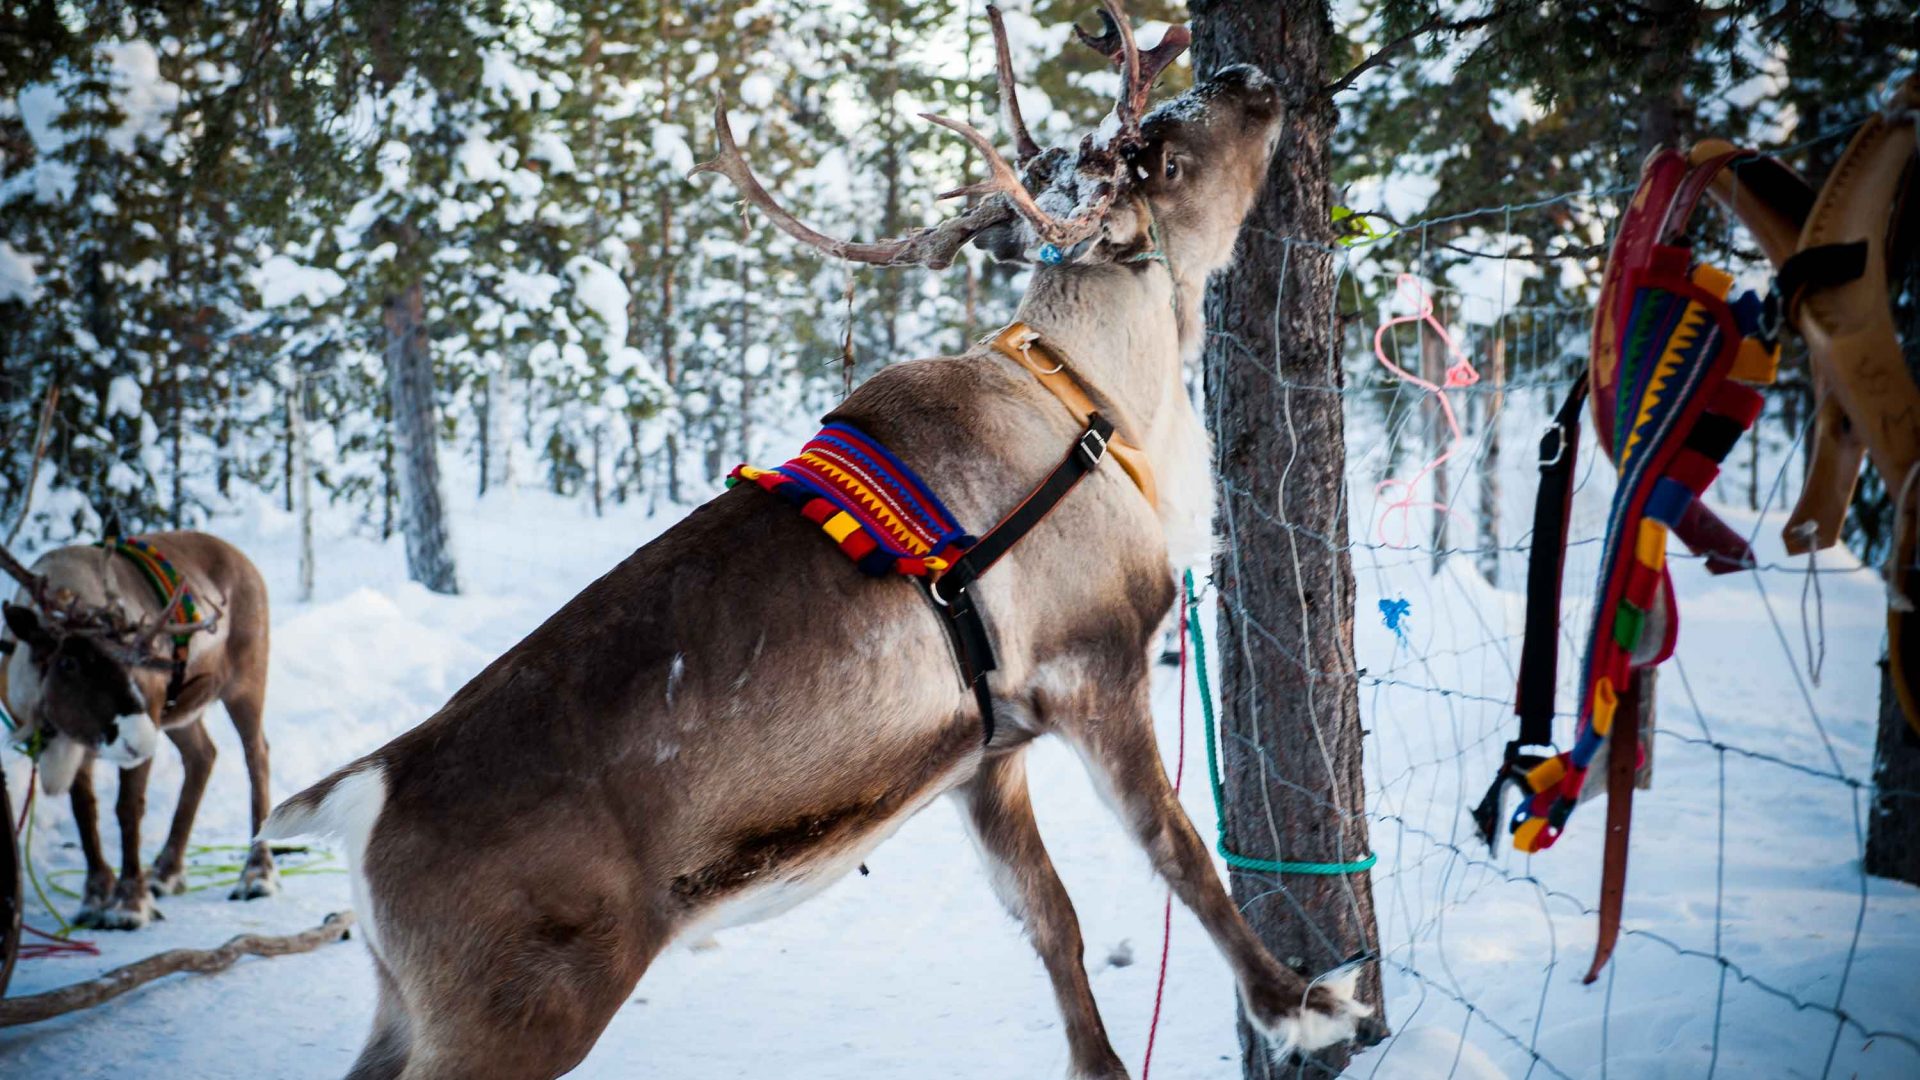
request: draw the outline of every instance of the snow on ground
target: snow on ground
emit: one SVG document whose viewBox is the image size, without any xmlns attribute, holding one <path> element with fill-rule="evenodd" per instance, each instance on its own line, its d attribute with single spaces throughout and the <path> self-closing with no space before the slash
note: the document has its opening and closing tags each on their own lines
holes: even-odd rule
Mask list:
<svg viewBox="0 0 1920 1080">
<path fill-rule="evenodd" d="M 1822 555 L 1826 661 L 1819 687 L 1811 687 L 1800 640 L 1801 563 L 1780 552 L 1777 520 L 1735 516 L 1735 526 L 1759 531 L 1767 603 L 1749 576 L 1711 579 L 1692 561 L 1676 564 L 1684 621 L 1679 661 L 1663 672 L 1655 787 L 1638 799 L 1626 936 L 1609 978 L 1584 988 L 1604 807 L 1584 806 L 1555 850 L 1532 859 L 1475 848 L 1461 805 L 1476 802 L 1504 743 L 1522 603 L 1454 560 L 1432 575 L 1426 556 L 1375 550 L 1356 557 L 1362 706 L 1370 730 L 1367 768 L 1392 1042 L 1357 1057 L 1353 1076 L 1525 1076 L 1536 1038 L 1542 1076 L 1701 1076 L 1714 1052 L 1716 842 L 1721 758 L 1701 732 L 1820 771 L 1869 774 L 1882 633 L 1878 579 L 1843 555 Z M 991 894 L 954 811 L 942 804 L 917 817 L 869 858 L 871 877 L 852 876 L 779 920 L 721 933 L 717 948 L 672 951 L 654 966 L 577 1074 L 586 1077 L 752 1077 L 831 1078 L 1064 1076 L 1067 1058 L 1049 986 L 1037 960 Z M 278 799 L 423 719 L 499 652 L 670 520 L 629 505 L 596 520 L 577 502 L 521 491 L 455 502 L 453 526 L 466 596 L 439 598 L 406 581 L 400 544 L 379 545 L 323 520 L 317 597 L 296 602 L 293 523 L 271 505 L 249 506 L 214 524 L 260 562 L 273 592 L 275 650 L 267 716 Z M 1859 875 L 1860 795 L 1842 783 L 1727 753 L 1723 945 L 1728 959 L 1717 1063 L 1725 1075 L 1816 1076 L 1833 1075 L 1920 1075 L 1920 1050 L 1891 1038 L 1868 1039 L 1768 991 L 1823 1005 L 1835 1001 L 1865 887 L 1865 915 L 1843 1005 L 1864 1027 L 1920 1036 L 1920 890 Z M 171 977 L 99 1009 L 0 1034 L 0 1076 L 339 1076 L 358 1050 L 371 1016 L 374 981 L 361 945 L 353 941 L 297 957 L 246 961 L 222 975 Z M 1036 747 L 1030 769 L 1043 834 L 1080 913 L 1092 983 L 1116 1048 L 1137 1072 L 1152 1004 L 1164 893 L 1062 744 Z M 240 931 L 291 932 L 349 905 L 346 883 L 316 853 L 277 899 L 232 904 L 219 886 L 163 902 L 167 920 L 136 934 L 94 934 L 103 956 L 23 961 L 10 992 L 42 991 L 168 947 L 213 945 Z M 1168 1080 L 1237 1076 L 1233 990 L 1224 964 L 1185 909 L 1175 908 L 1170 976 L 1152 1076 Z M 195 832 L 201 844 L 240 844 L 248 835 L 242 758 L 230 727 L 217 713 L 208 723 L 222 753 Z M 33 840 L 37 865 L 69 885 L 79 860 L 65 806 L 42 804 Z M 158 848 L 181 776 L 177 756 L 161 752 L 146 818 L 147 848 Z M 1191 699 L 1185 804 L 1204 836 L 1215 829 Z M 1156 690 L 1163 751 L 1177 753 L 1177 678 L 1161 667 Z M 1403 640 L 1375 616 L 1380 598 L 1409 600 Z M 1568 596 L 1581 594 L 1593 561 L 1570 558 Z M 9 784 L 24 791 L 25 762 L 8 755 Z M 31 900 L 30 922 L 52 922 Z"/>
</svg>

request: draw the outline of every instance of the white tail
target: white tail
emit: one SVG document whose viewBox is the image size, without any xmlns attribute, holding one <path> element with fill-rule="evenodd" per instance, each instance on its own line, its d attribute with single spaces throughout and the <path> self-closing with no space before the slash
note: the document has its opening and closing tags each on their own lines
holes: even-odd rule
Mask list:
<svg viewBox="0 0 1920 1080">
<path fill-rule="evenodd" d="M 334 838 L 342 841 L 351 881 L 351 888 L 357 916 L 369 948 L 378 956 L 379 950 L 370 888 L 364 870 L 366 852 L 376 823 L 384 805 L 386 790 L 383 765 L 371 760 L 359 761 L 285 801 L 268 816 L 255 839 L 266 841 L 311 836 Z"/>
</svg>

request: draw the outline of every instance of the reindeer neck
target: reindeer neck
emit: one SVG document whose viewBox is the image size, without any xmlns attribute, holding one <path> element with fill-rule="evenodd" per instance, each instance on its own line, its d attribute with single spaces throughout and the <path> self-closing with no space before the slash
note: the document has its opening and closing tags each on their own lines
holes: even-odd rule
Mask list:
<svg viewBox="0 0 1920 1080">
<path fill-rule="evenodd" d="M 1164 264 L 1150 263 L 1124 266 L 1038 267 L 1018 310 L 1018 317 L 1058 349 L 1092 393 L 1113 405 L 1121 429 L 1147 445 L 1178 418 L 1168 415 L 1170 406 L 1185 408 L 1185 394 L 1181 387 L 1181 360 L 1199 351 L 1201 289 L 1177 279 Z"/>
</svg>

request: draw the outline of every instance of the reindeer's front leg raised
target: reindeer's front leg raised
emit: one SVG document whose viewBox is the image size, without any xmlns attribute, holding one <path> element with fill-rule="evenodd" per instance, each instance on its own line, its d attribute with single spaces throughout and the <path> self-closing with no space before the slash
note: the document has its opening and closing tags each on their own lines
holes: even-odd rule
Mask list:
<svg viewBox="0 0 1920 1080">
<path fill-rule="evenodd" d="M 1075 911 L 1043 845 L 1030 802 L 1023 749 L 987 760 L 973 779 L 958 791 L 968 823 L 987 861 L 994 886 L 1011 913 L 1021 919 L 1050 976 L 1066 1028 L 1075 1080 L 1125 1080 L 1126 1070 L 1111 1047 L 1085 974 L 1081 933 Z"/>
<path fill-rule="evenodd" d="M 1353 976 L 1314 985 L 1277 961 L 1258 939 L 1224 888 L 1206 845 L 1196 832 L 1167 779 L 1154 738 L 1148 682 L 1143 668 L 1135 687 L 1100 695 L 1101 704 L 1088 714 L 1100 719 L 1063 725 L 1063 733 L 1079 746 L 1097 785 L 1112 794 L 1117 812 L 1184 904 L 1194 912 L 1234 970 L 1248 1016 L 1280 1048 L 1312 1050 L 1353 1038 L 1357 1023 L 1370 1011 L 1352 1001 Z"/>
</svg>

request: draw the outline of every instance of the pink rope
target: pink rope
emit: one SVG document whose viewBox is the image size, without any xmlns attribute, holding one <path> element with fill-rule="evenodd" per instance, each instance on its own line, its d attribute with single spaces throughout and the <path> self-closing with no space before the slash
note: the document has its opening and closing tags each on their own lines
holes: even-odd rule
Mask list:
<svg viewBox="0 0 1920 1080">
<path fill-rule="evenodd" d="M 1419 509 L 1439 509 L 1454 515 L 1452 508 L 1438 502 L 1417 500 L 1414 495 L 1419 483 L 1442 467 L 1453 456 L 1453 445 L 1462 438 L 1462 429 L 1446 390 L 1467 387 L 1477 382 L 1480 376 L 1465 353 L 1459 349 L 1445 325 L 1435 316 L 1433 301 L 1415 276 L 1403 272 L 1396 279 L 1396 291 L 1415 306 L 1414 314 L 1387 318 L 1376 330 L 1373 341 L 1374 356 L 1381 365 L 1397 377 L 1436 397 L 1450 436 L 1448 448 L 1407 479 L 1388 478 L 1376 485 L 1375 497 L 1385 497 L 1390 490 L 1397 488 L 1401 494 L 1382 509 L 1375 531 L 1380 542 L 1394 547 L 1407 548 L 1412 512 Z M 1437 385 L 1397 365 L 1387 355 L 1384 342 L 1387 334 L 1396 326 L 1410 323 L 1423 323 L 1437 336 L 1453 360 L 1444 373 L 1444 386 Z M 1388 539 L 1387 518 L 1397 515 L 1400 525 L 1398 541 Z"/>
<path fill-rule="evenodd" d="M 1148 1080 L 1158 1026 L 1161 1018 L 1170 953 L 1172 890 L 1169 889 L 1163 912 L 1163 942 L 1155 998 L 1141 1071 L 1141 1080 Z M 1188 646 L 1187 642 L 1188 612 L 1187 599 L 1184 589 L 1181 594 L 1178 634 L 1180 642 L 1178 729 L 1179 737 L 1174 792 L 1178 795 L 1183 781 L 1186 737 L 1186 688 L 1188 676 Z"/>
</svg>

